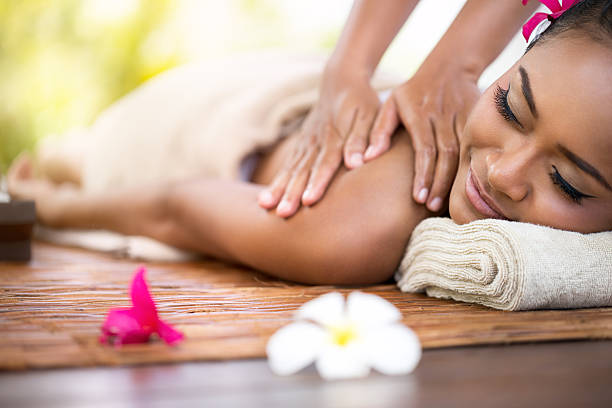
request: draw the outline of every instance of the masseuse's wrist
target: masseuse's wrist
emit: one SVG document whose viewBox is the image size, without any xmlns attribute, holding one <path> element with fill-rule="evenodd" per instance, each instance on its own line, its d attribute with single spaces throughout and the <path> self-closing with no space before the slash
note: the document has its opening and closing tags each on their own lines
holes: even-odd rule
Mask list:
<svg viewBox="0 0 612 408">
<path fill-rule="evenodd" d="M 369 82 L 372 76 L 376 66 L 365 61 L 356 56 L 344 55 L 340 56 L 332 55 L 325 67 L 324 74 L 324 78 L 335 80 L 337 79 L 363 81 Z"/>
<path fill-rule="evenodd" d="M 489 63 L 488 59 L 487 61 L 483 58 L 479 58 L 472 56 L 470 57 L 466 57 L 459 59 L 453 67 L 455 71 L 461 74 L 466 75 L 471 78 L 476 83 Z"/>
<path fill-rule="evenodd" d="M 482 59 L 473 56 L 465 57 L 449 56 L 441 55 L 432 53 L 423 63 L 417 72 L 426 72 L 432 75 L 449 75 L 470 80 L 477 82 L 482 73 L 488 64 Z"/>
</svg>

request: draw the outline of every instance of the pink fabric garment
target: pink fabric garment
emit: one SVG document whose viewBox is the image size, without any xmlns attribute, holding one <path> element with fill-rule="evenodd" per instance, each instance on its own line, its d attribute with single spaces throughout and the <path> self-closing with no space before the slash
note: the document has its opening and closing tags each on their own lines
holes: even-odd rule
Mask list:
<svg viewBox="0 0 612 408">
<path fill-rule="evenodd" d="M 543 20 L 547 19 L 551 21 L 556 19 L 580 0 L 561 0 L 561 4 L 558 0 L 538 0 L 547 7 L 548 7 L 551 13 L 544 13 L 542 12 L 536 13 L 523 25 L 522 32 L 525 39 L 528 42 L 532 32 Z M 522 4 L 526 5 L 529 0 L 522 0 Z"/>
<path fill-rule="evenodd" d="M 148 342 L 151 335 L 156 332 L 167 344 L 174 345 L 183 339 L 184 335 L 159 318 L 155 304 L 151 296 L 144 276 L 147 270 L 141 266 L 136 272 L 133 278 L 130 292 L 132 303 L 132 308 L 111 309 L 104 323 L 101 328 L 102 334 L 99 339 L 101 343 L 109 343 L 117 346 L 125 344 L 142 343 Z"/>
</svg>

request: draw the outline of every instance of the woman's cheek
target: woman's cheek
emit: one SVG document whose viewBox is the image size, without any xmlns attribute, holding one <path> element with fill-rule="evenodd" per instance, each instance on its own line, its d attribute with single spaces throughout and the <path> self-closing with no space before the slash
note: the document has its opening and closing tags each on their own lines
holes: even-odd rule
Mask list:
<svg viewBox="0 0 612 408">
<path fill-rule="evenodd" d="M 583 208 L 558 195 L 560 193 L 547 189 L 547 186 L 540 186 L 534 185 L 533 188 L 538 190 L 537 199 L 533 200 L 529 207 L 523 208 L 524 214 L 520 221 L 549 226 L 555 228 L 569 230 L 576 230 L 577 227 L 585 224 L 589 217 L 585 217 L 585 212 Z"/>
</svg>

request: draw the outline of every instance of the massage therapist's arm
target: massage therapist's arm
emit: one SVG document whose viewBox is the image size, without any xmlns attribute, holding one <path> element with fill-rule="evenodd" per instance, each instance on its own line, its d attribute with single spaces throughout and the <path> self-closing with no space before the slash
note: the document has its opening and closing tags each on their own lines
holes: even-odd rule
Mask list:
<svg viewBox="0 0 612 408">
<path fill-rule="evenodd" d="M 380 110 L 370 138 L 370 145 L 365 155 L 365 161 L 376 159 L 388 148 L 390 137 L 401 122 L 410 133 L 415 151 L 415 178 L 413 186 L 413 198 L 420 203 L 426 203 L 430 210 L 437 211 L 441 208 L 450 190 L 457 169 L 459 141 L 468 116 L 480 93 L 477 86 L 477 82 L 483 71 L 499 54 L 538 4 L 534 0 L 526 7 L 518 0 L 499 1 L 483 0 L 468 0 L 452 24 L 414 76 L 396 88 Z"/>
<path fill-rule="evenodd" d="M 363 156 L 368 140 L 369 133 L 380 104 L 377 94 L 370 84 L 370 80 L 384 52 L 415 6 L 418 0 L 355 0 L 348 19 L 332 55 L 325 68 L 321 82 L 319 99 L 302 124 L 300 140 L 258 198 L 259 205 L 267 209 L 276 208 L 276 213 L 285 219 L 296 213 L 300 205 L 312 206 L 322 198 L 331 180 L 343 162 L 349 168 L 356 168 L 363 164 Z"/>
<path fill-rule="evenodd" d="M 400 260 L 412 230 L 416 224 L 428 215 L 424 207 L 416 205 L 410 197 L 412 174 L 411 147 L 405 133 L 395 138 L 393 147 L 387 155 L 355 171 L 342 170 L 330 185 L 329 197 L 318 205 L 300 212 L 288 221 L 258 207 L 255 200 L 262 186 L 252 184 L 201 179 L 185 182 L 166 188 L 147 188 L 94 195 L 66 191 L 55 198 L 55 213 L 41 212 L 42 220 L 56 227 L 99 228 L 109 229 L 128 235 L 145 235 L 175 246 L 247 265 L 281 278 L 308 283 L 361 284 L 379 282 L 390 277 Z"/>
</svg>

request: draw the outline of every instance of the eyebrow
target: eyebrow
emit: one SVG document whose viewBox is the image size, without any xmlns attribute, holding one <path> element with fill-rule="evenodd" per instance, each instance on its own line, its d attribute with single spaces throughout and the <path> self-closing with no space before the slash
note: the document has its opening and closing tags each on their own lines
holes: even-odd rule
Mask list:
<svg viewBox="0 0 612 408">
<path fill-rule="evenodd" d="M 532 91 L 530 86 L 530 82 L 528 74 L 526 70 L 521 66 L 519 66 L 519 71 L 521 76 L 521 80 L 522 84 L 521 83 L 522 92 L 526 100 L 530 110 L 533 116 L 537 118 L 538 116 Z"/>
<path fill-rule="evenodd" d="M 561 153 L 574 163 L 581 169 L 593 177 L 608 190 L 612 191 L 612 187 L 610 185 L 599 172 L 598 170 L 588 163 L 579 157 L 561 144 L 557 144 L 557 148 L 561 151 Z"/>
</svg>

